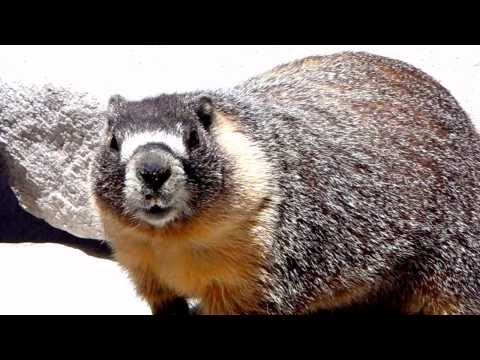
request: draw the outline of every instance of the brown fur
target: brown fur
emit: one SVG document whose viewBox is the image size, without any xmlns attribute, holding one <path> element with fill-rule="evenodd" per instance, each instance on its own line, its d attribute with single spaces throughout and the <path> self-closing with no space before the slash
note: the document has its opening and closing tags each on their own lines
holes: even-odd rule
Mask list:
<svg viewBox="0 0 480 360">
<path fill-rule="evenodd" d="M 357 287 L 352 289 L 343 287 L 339 285 L 336 289 L 334 293 L 327 297 L 327 296 L 318 299 L 309 309 L 309 313 L 314 313 L 321 310 L 334 310 L 339 308 L 346 307 L 356 304 L 357 302 L 366 298 L 371 291 L 370 287 L 366 285 Z"/>
</svg>

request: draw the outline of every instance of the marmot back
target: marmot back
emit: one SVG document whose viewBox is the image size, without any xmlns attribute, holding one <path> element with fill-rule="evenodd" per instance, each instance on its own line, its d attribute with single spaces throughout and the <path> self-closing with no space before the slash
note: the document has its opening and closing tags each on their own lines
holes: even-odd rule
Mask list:
<svg viewBox="0 0 480 360">
<path fill-rule="evenodd" d="M 231 89 L 169 95 L 132 102 L 113 97 L 105 145 L 99 152 L 93 172 L 95 200 L 120 263 L 127 268 L 139 290 L 156 312 L 166 311 L 182 297 L 199 298 L 202 313 L 247 313 L 288 314 L 366 306 L 408 313 L 480 313 L 479 190 L 479 138 L 469 118 L 446 89 L 421 71 L 401 62 L 363 53 L 342 53 L 329 56 L 311 57 L 280 66 Z"/>
</svg>

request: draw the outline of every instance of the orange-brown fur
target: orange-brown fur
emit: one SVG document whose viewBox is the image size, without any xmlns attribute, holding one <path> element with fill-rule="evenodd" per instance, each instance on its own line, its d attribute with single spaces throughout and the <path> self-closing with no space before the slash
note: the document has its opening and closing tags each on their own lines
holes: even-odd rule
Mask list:
<svg viewBox="0 0 480 360">
<path fill-rule="evenodd" d="M 337 309 L 343 307 L 347 307 L 365 299 L 371 291 L 370 287 L 366 285 L 353 288 L 347 288 L 339 285 L 334 292 L 329 296 L 324 296 L 318 299 L 309 307 L 308 311 L 314 313 L 321 310 L 332 310 Z"/>
<path fill-rule="evenodd" d="M 459 313 L 458 301 L 451 295 L 434 291 L 435 287 L 424 282 L 421 286 L 413 291 L 409 299 L 404 300 L 405 305 L 402 309 L 403 313 L 410 314 L 435 315 L 453 315 Z"/>
</svg>

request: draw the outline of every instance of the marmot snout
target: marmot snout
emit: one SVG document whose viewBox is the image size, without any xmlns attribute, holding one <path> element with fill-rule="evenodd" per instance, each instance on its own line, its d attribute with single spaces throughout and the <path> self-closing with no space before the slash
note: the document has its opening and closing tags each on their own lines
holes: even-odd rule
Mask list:
<svg viewBox="0 0 480 360">
<path fill-rule="evenodd" d="M 125 199 L 125 207 L 127 212 L 134 215 L 148 223 L 157 226 L 161 226 L 176 216 L 176 212 L 184 211 L 185 181 L 185 174 L 182 163 L 168 146 L 163 143 L 148 143 L 156 137 L 145 136 L 144 144 L 140 143 L 132 156 L 130 156 L 126 164 Z M 124 146 L 131 146 L 128 139 Z"/>
</svg>

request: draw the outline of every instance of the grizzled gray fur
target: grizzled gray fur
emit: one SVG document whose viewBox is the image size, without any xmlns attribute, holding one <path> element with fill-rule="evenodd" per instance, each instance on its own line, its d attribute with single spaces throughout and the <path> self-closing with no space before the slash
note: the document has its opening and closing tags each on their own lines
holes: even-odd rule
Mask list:
<svg viewBox="0 0 480 360">
<path fill-rule="evenodd" d="M 406 313 L 480 313 L 480 139 L 469 118 L 449 92 L 427 74 L 402 62 L 364 53 L 340 53 L 335 55 L 305 58 L 276 68 L 230 89 L 157 97 L 159 110 L 164 100 L 177 111 L 170 111 L 169 122 L 177 114 L 190 117 L 199 95 L 209 98 L 214 110 L 233 116 L 242 131 L 260 148 L 275 171 L 269 181 L 274 192 L 269 200 L 275 215 L 265 250 L 267 276 L 263 281 L 264 293 L 262 313 L 273 314 L 305 313 L 315 308 L 326 309 L 369 306 Z M 215 194 L 209 187 L 208 164 L 227 173 L 230 165 L 211 154 L 212 162 L 202 160 L 200 183 L 205 192 Z M 229 182 L 213 181 L 214 186 L 224 186 L 227 192 Z"/>
</svg>

